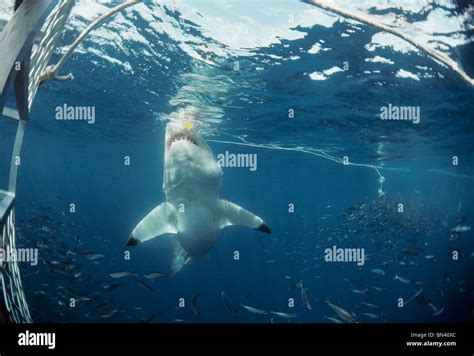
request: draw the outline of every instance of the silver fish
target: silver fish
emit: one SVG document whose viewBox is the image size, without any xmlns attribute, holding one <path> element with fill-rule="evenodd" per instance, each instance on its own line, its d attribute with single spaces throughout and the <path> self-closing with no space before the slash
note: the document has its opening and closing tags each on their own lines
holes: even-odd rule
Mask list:
<svg viewBox="0 0 474 356">
<path fill-rule="evenodd" d="M 140 280 L 137 280 L 137 285 L 150 291 L 151 292 L 156 293 L 156 291 L 149 285 L 145 282 Z"/>
<path fill-rule="evenodd" d="M 118 309 L 114 309 L 108 313 L 104 314 L 100 316 L 103 319 L 107 319 L 111 318 L 116 315 L 119 311 Z"/>
<path fill-rule="evenodd" d="M 336 323 L 342 323 L 344 322 L 336 318 L 332 317 L 325 316 L 324 318 L 331 321 L 331 322 Z"/>
<path fill-rule="evenodd" d="M 399 277 L 397 273 L 396 276 L 394 278 L 395 280 L 399 280 L 401 282 L 407 284 L 411 282 L 407 279 L 400 276 Z"/>
<path fill-rule="evenodd" d="M 121 271 L 118 272 L 110 273 L 109 276 L 116 279 L 118 278 L 122 278 L 128 276 L 135 276 L 136 274 L 135 272 Z"/>
<path fill-rule="evenodd" d="M 111 291 L 121 286 L 123 286 L 123 284 L 121 283 L 115 284 L 117 283 L 110 283 L 112 284 L 107 284 L 103 286 L 104 291 Z"/>
<path fill-rule="evenodd" d="M 150 279 L 156 279 L 164 277 L 167 277 L 171 275 L 168 273 L 152 272 L 154 273 L 149 273 L 144 275 L 145 278 Z"/>
<path fill-rule="evenodd" d="M 200 312 L 197 305 L 197 299 L 202 293 L 203 292 L 198 292 L 200 293 L 195 294 L 192 300 L 192 310 L 194 314 L 198 317 L 200 317 Z"/>
<path fill-rule="evenodd" d="M 331 309 L 333 309 L 340 318 L 345 321 L 349 323 L 353 323 L 357 321 L 356 320 L 354 316 L 344 309 L 336 305 L 331 303 L 329 299 L 327 299 L 326 302 Z"/>
<path fill-rule="evenodd" d="M 237 316 L 238 314 L 237 310 L 235 308 L 229 301 L 225 295 L 225 293 L 223 289 L 221 292 L 221 298 L 226 308 L 230 311 L 233 316 Z"/>
<path fill-rule="evenodd" d="M 245 309 L 251 313 L 255 314 L 264 315 L 268 315 L 268 312 L 264 311 L 265 310 L 255 308 L 250 306 L 245 305 L 241 305 L 241 307 Z"/>
<path fill-rule="evenodd" d="M 297 315 L 295 314 L 282 312 L 270 311 L 270 313 L 280 317 L 282 318 L 289 319 L 293 319 L 297 317 Z"/>
<path fill-rule="evenodd" d="M 160 313 L 155 313 L 157 314 L 154 314 L 149 317 L 142 322 L 144 323 L 150 323 L 154 319 L 160 315 Z"/>
<path fill-rule="evenodd" d="M 102 258 L 106 257 L 105 256 L 101 254 L 95 253 L 87 253 L 82 256 L 89 260 L 94 260 Z"/>
<path fill-rule="evenodd" d="M 458 232 L 456 233 L 466 232 L 471 230 L 471 227 L 469 226 L 465 226 L 459 225 L 451 229 L 451 232 Z"/>
<path fill-rule="evenodd" d="M 361 303 L 361 305 L 363 305 L 367 307 L 375 309 L 376 308 L 378 308 L 378 306 L 364 301 L 364 302 Z"/>
<path fill-rule="evenodd" d="M 384 276 L 385 275 L 385 271 L 381 270 L 383 269 L 375 268 L 377 269 L 372 269 L 371 272 L 375 274 Z"/>
<path fill-rule="evenodd" d="M 301 291 L 301 297 L 303 304 L 307 310 L 312 310 L 312 308 L 307 296 L 306 291 L 306 290 L 303 285 L 302 281 L 300 281 L 297 285 L 297 287 L 299 287 Z"/>
<path fill-rule="evenodd" d="M 420 295 L 423 290 L 423 288 L 422 288 L 416 292 L 406 303 L 405 301 L 405 305 L 411 302 L 417 297 Z"/>
<path fill-rule="evenodd" d="M 433 316 L 437 316 L 444 312 L 444 308 L 445 309 L 443 306 L 442 308 L 436 311 L 433 315 Z"/>
<path fill-rule="evenodd" d="M 378 315 L 372 313 L 368 313 L 366 312 L 361 315 L 363 315 L 369 318 L 376 319 L 380 318 L 379 317 Z"/>
</svg>

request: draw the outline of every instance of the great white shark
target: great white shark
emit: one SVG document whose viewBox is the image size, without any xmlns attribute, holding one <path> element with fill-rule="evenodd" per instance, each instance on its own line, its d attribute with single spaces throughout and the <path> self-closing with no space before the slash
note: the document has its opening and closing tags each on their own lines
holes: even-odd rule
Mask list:
<svg viewBox="0 0 474 356">
<path fill-rule="evenodd" d="M 129 237 L 127 246 L 133 246 L 165 234 L 170 234 L 175 256 L 172 264 L 171 273 L 176 273 L 187 263 L 206 254 L 211 249 L 218 239 L 220 229 L 234 225 L 244 226 L 266 233 L 271 233 L 270 229 L 261 218 L 232 202 L 219 198 L 219 191 L 221 187 L 223 173 L 210 148 L 194 127 L 192 120 L 176 120 L 167 123 L 165 136 L 163 189 L 166 201 L 157 206 L 136 225 Z"/>
</svg>

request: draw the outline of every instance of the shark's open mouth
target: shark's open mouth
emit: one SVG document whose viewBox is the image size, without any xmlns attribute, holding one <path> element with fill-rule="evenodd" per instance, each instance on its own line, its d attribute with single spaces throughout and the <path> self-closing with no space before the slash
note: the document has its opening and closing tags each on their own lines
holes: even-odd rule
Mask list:
<svg viewBox="0 0 474 356">
<path fill-rule="evenodd" d="M 188 141 L 197 146 L 199 146 L 198 142 L 197 141 L 193 135 L 187 134 L 184 132 L 180 132 L 171 136 L 169 140 L 168 141 L 168 147 L 170 147 L 174 142 L 178 142 L 184 140 Z"/>
</svg>

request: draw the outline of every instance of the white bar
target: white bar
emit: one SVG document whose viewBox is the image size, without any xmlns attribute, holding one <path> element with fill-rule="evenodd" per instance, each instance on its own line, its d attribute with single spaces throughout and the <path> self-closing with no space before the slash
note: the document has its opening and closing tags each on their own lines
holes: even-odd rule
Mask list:
<svg viewBox="0 0 474 356">
<path fill-rule="evenodd" d="M 21 120 L 20 119 L 19 115 L 18 110 L 5 106 L 3 109 L 2 115 L 8 117 L 12 119 L 19 120 Z"/>
</svg>

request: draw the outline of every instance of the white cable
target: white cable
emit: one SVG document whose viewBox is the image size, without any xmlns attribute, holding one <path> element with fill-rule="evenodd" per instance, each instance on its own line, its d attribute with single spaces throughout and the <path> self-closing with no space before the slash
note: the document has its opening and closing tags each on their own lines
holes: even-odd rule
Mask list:
<svg viewBox="0 0 474 356">
<path fill-rule="evenodd" d="M 282 147 L 273 145 L 256 144 L 248 142 L 241 138 L 240 138 L 243 142 L 228 141 L 211 139 L 207 139 L 207 141 L 212 142 L 237 145 L 260 148 L 269 149 L 300 152 L 309 154 L 324 158 L 334 162 L 342 164 L 347 166 L 351 166 L 364 167 L 372 169 L 378 174 L 380 186 L 378 191 L 379 195 L 383 195 L 383 182 L 385 181 L 385 177 L 380 173 L 380 169 L 383 169 L 383 167 L 368 164 L 354 163 L 332 156 L 322 151 L 316 152 L 302 148 L 295 147 L 295 148 Z"/>
</svg>

